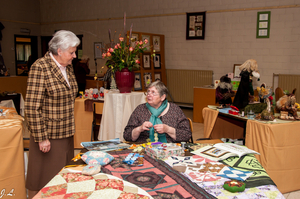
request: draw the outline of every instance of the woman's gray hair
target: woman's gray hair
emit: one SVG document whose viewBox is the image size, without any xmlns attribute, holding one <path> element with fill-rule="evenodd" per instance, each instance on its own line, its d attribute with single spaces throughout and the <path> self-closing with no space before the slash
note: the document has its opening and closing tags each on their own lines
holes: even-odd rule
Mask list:
<svg viewBox="0 0 300 199">
<path fill-rule="evenodd" d="M 148 88 L 155 87 L 157 90 L 160 96 L 160 97 L 164 95 L 165 93 L 166 97 L 166 100 L 168 95 L 168 90 L 166 86 L 165 87 L 164 83 L 158 80 L 159 81 L 152 82 L 148 87 Z"/>
<path fill-rule="evenodd" d="M 58 55 L 58 51 L 59 47 L 62 51 L 66 51 L 68 48 L 72 47 L 76 47 L 80 44 L 80 40 L 79 39 L 73 32 L 65 30 L 59 30 L 61 31 L 57 31 L 53 36 L 48 45 L 49 45 L 49 50 L 52 54 L 57 55 Z"/>
</svg>

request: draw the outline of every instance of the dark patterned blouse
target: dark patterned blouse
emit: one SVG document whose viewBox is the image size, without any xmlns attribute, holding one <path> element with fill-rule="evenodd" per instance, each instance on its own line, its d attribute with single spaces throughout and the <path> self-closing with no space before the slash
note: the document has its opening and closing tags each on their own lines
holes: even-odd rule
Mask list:
<svg viewBox="0 0 300 199">
<path fill-rule="evenodd" d="M 185 142 L 189 141 L 192 135 L 190 128 L 188 119 L 186 117 L 183 112 L 177 105 L 173 103 L 168 103 L 170 104 L 168 112 L 164 115 L 160 117 L 162 123 L 174 128 L 175 128 L 176 132 L 176 141 L 172 138 L 167 134 L 166 133 L 167 142 Z M 146 106 L 146 104 L 142 104 L 136 107 L 136 108 L 131 115 L 127 125 L 125 128 L 123 136 L 126 141 L 132 141 L 132 130 L 137 127 L 142 125 L 145 121 L 149 121 L 151 116 L 151 114 Z M 136 141 L 137 142 L 144 143 L 149 137 L 149 132 L 147 131 L 143 131 L 140 135 Z"/>
</svg>

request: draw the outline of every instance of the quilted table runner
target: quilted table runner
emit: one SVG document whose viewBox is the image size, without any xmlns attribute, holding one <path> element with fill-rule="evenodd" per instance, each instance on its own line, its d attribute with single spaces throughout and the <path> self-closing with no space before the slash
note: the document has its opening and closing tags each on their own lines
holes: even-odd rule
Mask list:
<svg viewBox="0 0 300 199">
<path fill-rule="evenodd" d="M 244 156 L 240 157 L 242 158 L 235 157 L 231 157 L 225 160 L 219 162 L 225 163 L 224 164 L 234 168 L 237 169 L 247 171 L 253 171 L 253 172 L 252 176 L 248 178 L 245 182 L 246 182 L 246 188 L 257 187 L 257 186 L 266 185 L 275 185 L 275 184 L 269 176 L 265 170 L 259 162 L 255 157 L 254 155 L 248 155 Z"/>
<path fill-rule="evenodd" d="M 144 154 L 144 162 L 143 166 L 138 166 L 138 164 L 129 165 L 123 162 L 123 161 L 127 156 L 129 154 L 130 150 L 123 151 L 109 152 L 115 159 L 108 165 L 102 167 L 102 172 L 112 175 L 132 183 L 138 186 L 143 189 L 148 193 L 154 198 L 178 198 L 201 199 L 205 199 L 216 198 L 211 195 L 181 174 L 173 169 L 167 164 L 163 161 L 154 159 Z"/>
</svg>

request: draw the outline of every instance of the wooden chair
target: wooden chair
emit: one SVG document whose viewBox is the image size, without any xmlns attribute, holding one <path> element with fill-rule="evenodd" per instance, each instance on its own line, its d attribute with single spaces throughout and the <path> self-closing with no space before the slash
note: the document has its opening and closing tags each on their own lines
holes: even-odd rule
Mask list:
<svg viewBox="0 0 300 199">
<path fill-rule="evenodd" d="M 191 131 L 193 134 L 193 124 L 191 119 L 189 118 L 187 118 L 189 121 Z M 194 143 L 193 139 L 193 135 L 192 134 L 190 141 L 188 142 L 193 143 Z"/>
<path fill-rule="evenodd" d="M 282 88 L 278 87 L 275 89 L 275 103 L 283 96 L 285 95 Z M 277 109 L 276 104 L 272 105 L 275 107 L 274 110 L 275 113 L 279 113 L 281 112 Z"/>
<path fill-rule="evenodd" d="M 98 139 L 99 129 L 101 124 L 101 120 L 103 111 L 103 107 L 104 103 L 98 102 L 94 102 L 93 105 L 93 118 L 91 134 L 91 141 L 97 141 Z"/>
<path fill-rule="evenodd" d="M 275 89 L 275 101 L 277 102 L 281 97 L 285 95 L 282 88 L 278 87 Z"/>
</svg>

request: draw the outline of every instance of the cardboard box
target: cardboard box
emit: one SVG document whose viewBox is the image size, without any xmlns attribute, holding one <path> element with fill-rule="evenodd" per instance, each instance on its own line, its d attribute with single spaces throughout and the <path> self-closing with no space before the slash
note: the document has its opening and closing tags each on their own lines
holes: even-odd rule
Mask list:
<svg viewBox="0 0 300 199">
<path fill-rule="evenodd" d="M 145 150 L 146 154 L 156 159 L 165 159 L 171 156 L 184 156 L 185 153 L 183 148 L 175 143 L 163 143 L 165 144 L 160 144 L 156 145 L 146 146 Z"/>
</svg>

